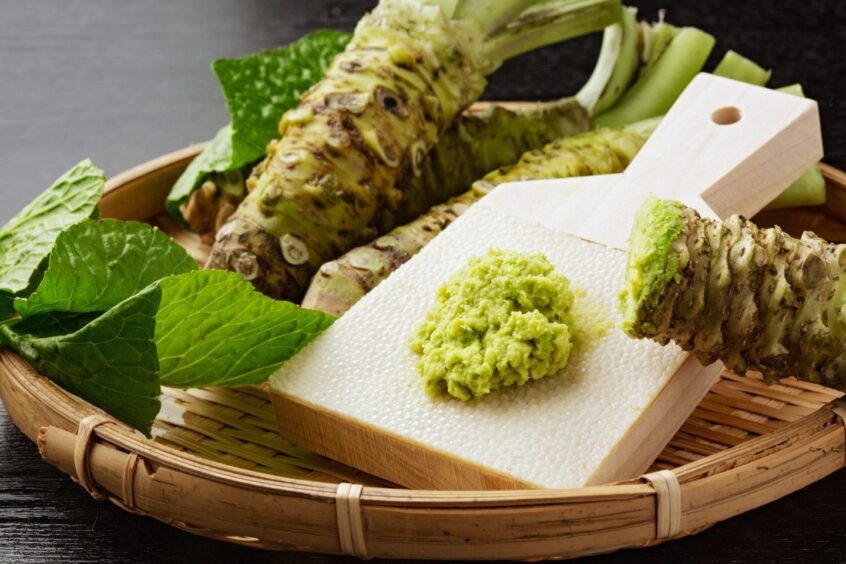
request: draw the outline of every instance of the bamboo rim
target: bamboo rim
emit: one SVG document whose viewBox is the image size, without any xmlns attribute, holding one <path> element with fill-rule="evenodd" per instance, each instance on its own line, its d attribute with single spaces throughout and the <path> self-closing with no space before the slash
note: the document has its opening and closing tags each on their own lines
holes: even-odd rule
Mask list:
<svg viewBox="0 0 846 564">
<path fill-rule="evenodd" d="M 41 376 L 16 354 L 0 350 L 0 395 L 14 423 L 38 446 L 42 457 L 82 484 L 96 499 L 108 499 L 127 510 L 152 517 L 196 534 L 261 548 L 310 551 L 372 557 L 442 559 L 528 559 L 567 558 L 651 545 L 701 531 L 715 523 L 798 490 L 846 465 L 846 402 L 837 391 L 789 379 L 770 389 L 757 378 L 727 374 L 721 384 L 721 404 L 711 406 L 713 419 L 735 417 L 725 409 L 746 407 L 760 397 L 754 412 L 765 420 L 749 418 L 744 427 L 757 435 L 730 436 L 688 420 L 717 445 L 735 445 L 710 452 L 706 442 L 687 446 L 708 452 L 696 461 L 668 458 L 654 473 L 615 484 L 568 490 L 528 490 L 459 492 L 408 490 L 365 484 L 334 483 L 274 475 L 209 460 L 147 439 Z M 110 179 L 100 207 L 103 216 L 146 221 L 161 213 L 163 199 L 177 176 L 205 144 L 200 144 L 160 157 Z M 771 212 L 762 216 L 764 222 L 780 222 L 791 212 L 825 236 L 846 241 L 846 173 L 824 165 L 830 199 L 826 209 Z M 161 226 L 196 255 L 202 252 L 192 236 L 171 223 Z M 786 405 L 790 406 L 778 425 L 770 424 Z"/>
</svg>

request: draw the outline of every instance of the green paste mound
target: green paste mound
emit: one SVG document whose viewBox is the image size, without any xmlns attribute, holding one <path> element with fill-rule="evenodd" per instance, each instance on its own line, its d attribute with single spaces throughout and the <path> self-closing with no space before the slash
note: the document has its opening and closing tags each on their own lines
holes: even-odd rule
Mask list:
<svg viewBox="0 0 846 564">
<path fill-rule="evenodd" d="M 645 310 L 655 309 L 669 281 L 678 281 L 679 273 L 685 266 L 683 254 L 672 252 L 685 226 L 684 205 L 677 201 L 660 199 L 650 194 L 637 213 L 630 237 L 624 289 L 620 292 L 620 309 L 623 317 L 622 328 L 631 337 L 644 337 L 643 330 L 649 331 L 649 327 L 644 327 L 643 320 Z"/>
<path fill-rule="evenodd" d="M 474 258 L 437 291 L 435 302 L 410 343 L 411 350 L 420 356 L 417 367 L 424 379 L 426 390 L 431 394 L 447 393 L 464 401 L 481 397 L 503 387 L 523 384 L 555 373 L 566 367 L 572 348 L 572 309 L 574 297 L 567 277 L 554 272 L 553 266 L 544 255 L 492 250 L 487 255 Z"/>
</svg>

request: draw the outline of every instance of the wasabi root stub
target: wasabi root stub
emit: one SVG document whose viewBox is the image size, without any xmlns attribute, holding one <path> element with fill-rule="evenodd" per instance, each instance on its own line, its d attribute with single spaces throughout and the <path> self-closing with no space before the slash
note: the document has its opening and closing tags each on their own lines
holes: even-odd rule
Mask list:
<svg viewBox="0 0 846 564">
<path fill-rule="evenodd" d="M 846 276 L 846 245 L 829 243 L 807 231 L 799 239 L 790 236 L 777 227 L 764 229 L 737 215 L 723 222 L 701 218 L 696 211 L 674 201 L 650 198 L 639 211 L 631 236 L 625 287 L 622 293 L 623 328 L 631 337 L 650 338 L 663 344 L 671 341 L 692 352 L 705 364 L 720 360 L 740 375 L 749 370 L 760 371 L 768 381 L 791 376 L 846 391 Z"/>
</svg>

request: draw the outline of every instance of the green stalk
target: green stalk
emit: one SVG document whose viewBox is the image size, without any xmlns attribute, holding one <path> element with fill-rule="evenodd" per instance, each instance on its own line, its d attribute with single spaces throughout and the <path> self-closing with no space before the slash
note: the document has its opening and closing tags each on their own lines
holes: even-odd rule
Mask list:
<svg viewBox="0 0 846 564">
<path fill-rule="evenodd" d="M 639 66 L 638 40 L 639 32 L 639 25 L 636 19 L 636 10 L 632 8 L 625 8 L 622 13 L 622 21 L 607 27 L 604 32 L 602 44 L 596 66 L 588 80 L 575 97 L 591 115 L 598 114 L 614 106 L 633 80 Z"/>
<path fill-rule="evenodd" d="M 763 68 L 757 64 L 730 49 L 724 56 L 713 72 L 713 74 L 733 79 L 760 86 L 766 85 L 770 79 L 771 71 Z"/>
<path fill-rule="evenodd" d="M 793 207 L 797 207 L 823 205 L 826 201 L 826 182 L 818 163 L 810 168 L 781 194 L 769 204 L 764 209 L 771 210 Z"/>
<path fill-rule="evenodd" d="M 622 10 L 619 0 L 552 0 L 527 10 L 520 17 L 491 36 L 486 42 L 486 47 L 494 59 L 506 60 L 539 48 L 593 32 L 620 21 Z"/>
<path fill-rule="evenodd" d="M 645 119 L 665 114 L 688 84 L 702 68 L 715 42 L 713 36 L 695 28 L 682 28 L 649 72 L 644 74 L 623 96 L 616 106 L 608 111 L 595 117 L 593 121 L 596 126 L 611 127 L 618 127 Z"/>
<path fill-rule="evenodd" d="M 644 63 L 640 71 L 641 76 L 647 74 L 662 57 L 669 46 L 678 33 L 678 28 L 667 23 L 662 20 L 651 26 L 644 24 L 643 39 L 643 57 Z"/>
<path fill-rule="evenodd" d="M 479 22 L 486 35 L 490 35 L 513 20 L 533 5 L 543 2 L 543 0 L 457 0 L 451 13 L 452 19 L 473 19 Z"/>
<path fill-rule="evenodd" d="M 801 97 L 805 97 L 803 87 L 798 83 L 782 87 L 775 89 L 781 92 L 790 94 Z"/>
<path fill-rule="evenodd" d="M 769 210 L 807 206 L 824 205 L 827 197 L 825 179 L 818 163 L 810 168 L 806 172 L 765 208 Z M 779 91 L 805 98 L 801 84 L 794 84 L 776 89 Z"/>
</svg>

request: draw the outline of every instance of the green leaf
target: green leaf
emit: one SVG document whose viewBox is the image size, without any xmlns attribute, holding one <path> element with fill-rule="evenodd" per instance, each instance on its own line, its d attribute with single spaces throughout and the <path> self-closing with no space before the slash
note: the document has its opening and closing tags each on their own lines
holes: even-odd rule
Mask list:
<svg viewBox="0 0 846 564">
<path fill-rule="evenodd" d="M 238 167 L 253 161 L 263 156 L 268 142 L 278 135 L 278 123 L 285 111 L 297 106 L 302 95 L 313 85 L 321 79 L 334 57 L 344 49 L 351 38 L 350 34 L 320 29 L 287 46 L 235 59 L 221 59 L 214 62 L 212 67 L 220 82 L 232 120 L 232 134 L 233 166 Z"/>
<path fill-rule="evenodd" d="M 231 124 L 221 129 L 206 149 L 190 164 L 177 181 L 166 201 L 166 207 L 173 216 L 181 219 L 179 208 L 209 173 L 235 170 L 260 159 L 264 155 L 267 144 L 278 135 L 278 124 L 284 112 L 296 106 L 302 94 L 321 79 L 326 69 L 336 55 L 343 50 L 351 38 L 350 34 L 320 29 L 287 46 L 239 58 L 217 60 L 213 64 L 213 69 L 220 82 L 232 120 Z"/>
<path fill-rule="evenodd" d="M 155 282 L 170 275 L 189 272 L 197 269 L 197 265 L 184 249 L 162 232 L 147 224 L 134 222 L 85 220 L 61 233 L 57 238 L 44 276 L 37 288 L 27 299 L 18 298 L 15 303 L 16 310 L 25 317 L 52 311 L 77 312 L 106 311 Z"/>
<path fill-rule="evenodd" d="M 103 312 L 77 313 L 56 312 L 35 316 L 30 318 L 17 320 L 13 323 L 15 333 L 37 338 L 55 337 L 73 333 L 81 329 L 90 322 L 101 316 Z"/>
<path fill-rule="evenodd" d="M 166 208 L 170 214 L 181 220 L 182 216 L 179 207 L 187 201 L 190 195 L 206 176 L 213 172 L 221 172 L 236 168 L 232 164 L 232 147 L 231 142 L 232 132 L 231 125 L 227 125 L 220 129 L 213 139 L 204 149 L 188 166 L 176 182 L 168 196 L 165 203 Z"/>
<path fill-rule="evenodd" d="M 46 191 L 38 197 L 0 229 L 0 291 L 12 294 L 21 293 L 29 287 L 33 276 L 52 249 L 57 236 L 67 227 L 97 214 L 97 206 L 104 189 L 105 177 L 102 171 L 89 160 L 84 160 L 63 175 Z"/>
<path fill-rule="evenodd" d="M 37 370 L 65 389 L 96 405 L 108 413 L 149 435 L 153 421 L 160 408 L 159 366 L 154 338 L 156 324 L 155 317 L 162 291 L 154 285 L 126 300 L 98 318 L 95 314 L 48 314 L 0 326 L 0 340 L 17 351 Z"/>
<path fill-rule="evenodd" d="M 156 341 L 159 357 L 161 382 L 166 385 L 180 387 L 207 386 L 242 386 L 263 382 L 280 366 L 332 323 L 334 318 L 321 312 L 301 308 L 291 303 L 273 300 L 255 291 L 251 284 L 235 273 L 226 271 L 202 270 L 175 276 L 161 281 L 162 299 L 156 322 Z"/>
</svg>

